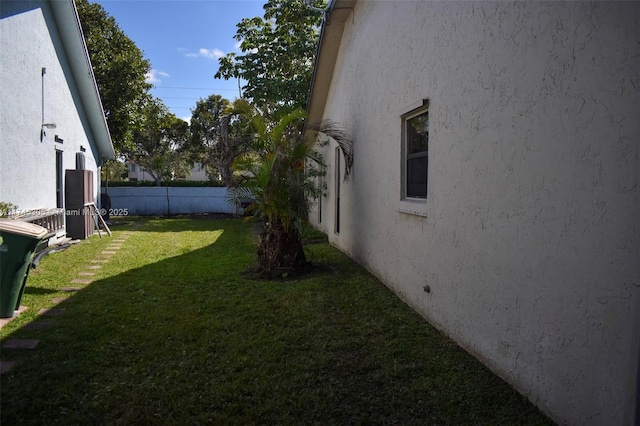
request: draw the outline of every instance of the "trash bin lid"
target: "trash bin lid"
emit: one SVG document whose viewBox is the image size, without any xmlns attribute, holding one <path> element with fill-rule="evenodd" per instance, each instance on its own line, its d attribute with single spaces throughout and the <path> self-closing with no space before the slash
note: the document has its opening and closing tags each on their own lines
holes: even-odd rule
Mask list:
<svg viewBox="0 0 640 426">
<path fill-rule="evenodd" d="M 31 237 L 35 239 L 41 239 L 47 235 L 48 231 L 47 229 L 41 226 L 31 223 L 19 220 L 6 219 L 0 218 L 0 232 L 4 232 L 9 233 L 27 236 Z"/>
</svg>

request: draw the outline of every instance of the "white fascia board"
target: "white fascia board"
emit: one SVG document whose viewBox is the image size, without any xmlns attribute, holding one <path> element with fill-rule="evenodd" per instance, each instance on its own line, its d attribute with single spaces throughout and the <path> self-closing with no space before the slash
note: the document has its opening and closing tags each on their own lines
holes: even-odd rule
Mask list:
<svg viewBox="0 0 640 426">
<path fill-rule="evenodd" d="M 81 99 L 99 155 L 99 160 L 114 159 L 115 153 L 98 90 L 75 4 L 73 0 L 49 0 L 58 31 L 63 42 L 64 47 Z"/>
</svg>

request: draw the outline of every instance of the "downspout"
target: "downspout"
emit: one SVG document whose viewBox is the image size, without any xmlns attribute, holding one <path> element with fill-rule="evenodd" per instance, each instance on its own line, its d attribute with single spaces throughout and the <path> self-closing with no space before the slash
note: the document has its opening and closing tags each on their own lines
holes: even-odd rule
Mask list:
<svg viewBox="0 0 640 426">
<path fill-rule="evenodd" d="M 108 193 L 108 175 L 109 171 L 108 164 L 105 160 L 101 159 L 97 161 L 97 174 L 98 192 L 97 196 L 96 205 L 103 209 L 102 200 L 102 184 L 101 186 L 102 180 L 102 167 L 105 166 L 105 172 L 106 176 L 105 180 L 106 184 L 105 190 L 105 194 Z"/>
<path fill-rule="evenodd" d="M 110 163 L 106 162 L 106 172 L 105 189 L 105 194 L 109 195 L 108 194 L 108 193 L 109 185 L 108 187 L 109 181 L 109 164 Z"/>
</svg>

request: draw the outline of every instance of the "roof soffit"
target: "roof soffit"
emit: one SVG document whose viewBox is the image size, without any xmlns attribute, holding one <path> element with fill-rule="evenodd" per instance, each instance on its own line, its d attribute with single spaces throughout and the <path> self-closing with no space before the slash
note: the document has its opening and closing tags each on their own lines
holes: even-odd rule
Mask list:
<svg viewBox="0 0 640 426">
<path fill-rule="evenodd" d="M 307 114 L 309 122 L 313 123 L 319 121 L 323 118 L 324 110 L 340 46 L 345 23 L 349 17 L 353 13 L 353 9 L 357 0 L 334 0 L 329 5 L 322 27 L 313 73 L 307 108 Z"/>
<path fill-rule="evenodd" d="M 101 159 L 110 159 L 115 158 L 115 154 L 104 112 L 85 42 L 76 8 L 73 0 L 48 0 L 71 68 L 74 80 L 77 85 L 90 127 L 94 139 Z"/>
</svg>

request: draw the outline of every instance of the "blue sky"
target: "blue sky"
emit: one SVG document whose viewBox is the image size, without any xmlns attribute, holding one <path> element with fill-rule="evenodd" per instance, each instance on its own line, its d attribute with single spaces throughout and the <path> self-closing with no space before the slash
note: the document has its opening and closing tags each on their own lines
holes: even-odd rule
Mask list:
<svg viewBox="0 0 640 426">
<path fill-rule="evenodd" d="M 236 24 L 243 18 L 263 16 L 263 0 L 88 0 L 102 6 L 110 16 L 114 17 L 120 27 L 136 44 L 151 63 L 152 71 L 148 79 L 155 86 L 151 93 L 162 100 L 176 116 L 187 119 L 197 100 L 213 94 L 218 94 L 230 100 L 238 98 L 238 82 L 234 80 L 220 80 L 213 77 L 218 69 L 218 57 L 232 51 L 239 52 L 238 43 L 233 37 L 236 32 Z"/>
</svg>

